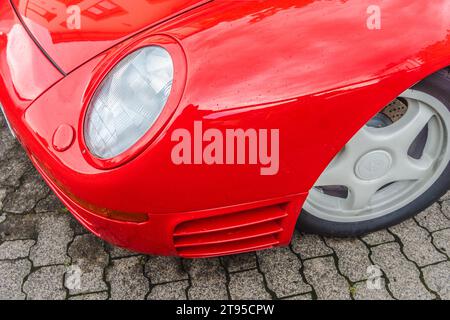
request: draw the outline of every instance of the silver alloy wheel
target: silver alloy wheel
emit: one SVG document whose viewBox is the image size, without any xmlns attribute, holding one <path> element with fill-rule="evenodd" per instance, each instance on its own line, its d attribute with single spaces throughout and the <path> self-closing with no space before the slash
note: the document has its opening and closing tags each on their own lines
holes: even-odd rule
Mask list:
<svg viewBox="0 0 450 320">
<path fill-rule="evenodd" d="M 450 125 L 450 112 L 442 102 L 430 95 L 416 90 L 408 89 L 400 97 L 407 107 L 406 112 L 397 120 L 391 124 L 379 127 L 366 126 L 362 128 L 333 160 L 315 184 L 304 206 L 307 212 L 321 219 L 329 221 L 350 223 L 371 220 L 391 213 L 409 204 L 431 187 L 441 175 L 450 161 L 450 150 L 448 132 Z M 410 152 L 413 145 L 419 145 L 419 156 L 412 156 Z M 417 142 L 422 140 L 422 146 Z"/>
</svg>

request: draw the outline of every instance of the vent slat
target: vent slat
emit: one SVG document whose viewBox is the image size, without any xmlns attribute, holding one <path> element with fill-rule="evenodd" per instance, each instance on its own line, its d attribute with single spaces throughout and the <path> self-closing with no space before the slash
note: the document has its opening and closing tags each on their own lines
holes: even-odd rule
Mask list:
<svg viewBox="0 0 450 320">
<path fill-rule="evenodd" d="M 273 206 L 269 207 L 235 213 L 228 214 L 221 216 L 217 216 L 209 218 L 196 220 L 183 223 L 177 227 L 174 233 L 174 237 L 194 235 L 240 228 L 285 218 L 287 215 L 286 211 L 281 206 Z"/>
<path fill-rule="evenodd" d="M 273 205 L 244 211 L 225 213 L 221 215 L 193 220 L 183 222 L 176 227 L 173 236 L 173 243 L 178 255 L 188 258 L 209 257 L 240 253 L 270 248 L 280 244 L 280 235 L 284 233 L 283 222 L 288 215 L 286 202 L 281 204 Z"/>
<path fill-rule="evenodd" d="M 283 230 L 279 224 L 273 221 L 260 224 L 245 227 L 212 233 L 208 233 L 179 237 L 175 239 L 175 248 L 200 246 L 202 245 L 217 244 L 245 240 L 257 237 L 276 234 L 282 232 Z"/>
<path fill-rule="evenodd" d="M 201 257 L 203 258 L 224 255 L 234 254 L 257 250 L 266 249 L 273 247 L 279 244 L 279 242 L 274 235 L 265 236 L 241 241 L 222 244 L 207 245 L 198 247 L 188 248 L 180 248 L 178 251 L 179 255 L 186 258 L 197 258 Z"/>
</svg>

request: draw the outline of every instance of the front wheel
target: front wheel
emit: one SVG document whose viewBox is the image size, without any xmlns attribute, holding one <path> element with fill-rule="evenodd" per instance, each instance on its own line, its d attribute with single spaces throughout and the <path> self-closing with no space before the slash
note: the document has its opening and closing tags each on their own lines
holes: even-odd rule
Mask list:
<svg viewBox="0 0 450 320">
<path fill-rule="evenodd" d="M 405 92 L 378 114 L 357 133 L 341 151 L 323 173 L 310 193 L 299 219 L 297 226 L 303 232 L 332 236 L 358 236 L 394 225 L 417 214 L 439 199 L 450 187 L 450 147 L 449 143 L 450 117 L 450 79 L 448 71 L 440 71 Z"/>
</svg>

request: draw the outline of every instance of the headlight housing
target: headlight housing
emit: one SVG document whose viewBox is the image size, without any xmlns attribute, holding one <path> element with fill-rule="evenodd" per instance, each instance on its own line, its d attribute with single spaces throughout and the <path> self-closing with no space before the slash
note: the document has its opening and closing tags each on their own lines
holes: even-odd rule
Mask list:
<svg viewBox="0 0 450 320">
<path fill-rule="evenodd" d="M 151 45 L 137 50 L 127 56 L 110 71 L 97 89 L 88 107 L 84 123 L 84 141 L 91 154 L 100 159 L 111 159 L 125 152 L 140 140 L 150 129 L 162 112 L 170 96 L 174 74 L 174 64 L 170 53 L 161 46 Z"/>
</svg>

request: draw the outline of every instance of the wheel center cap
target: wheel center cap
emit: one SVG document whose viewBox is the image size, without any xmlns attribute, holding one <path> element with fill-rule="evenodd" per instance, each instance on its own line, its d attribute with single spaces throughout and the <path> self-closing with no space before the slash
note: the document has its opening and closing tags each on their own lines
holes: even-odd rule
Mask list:
<svg viewBox="0 0 450 320">
<path fill-rule="evenodd" d="M 382 177 L 388 173 L 392 166 L 392 158 L 390 154 L 385 151 L 380 150 L 376 151 L 373 151 L 366 154 L 359 159 L 355 167 L 355 172 L 358 178 L 369 181 L 370 180 L 374 180 Z"/>
</svg>

